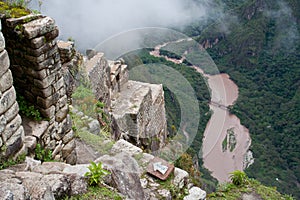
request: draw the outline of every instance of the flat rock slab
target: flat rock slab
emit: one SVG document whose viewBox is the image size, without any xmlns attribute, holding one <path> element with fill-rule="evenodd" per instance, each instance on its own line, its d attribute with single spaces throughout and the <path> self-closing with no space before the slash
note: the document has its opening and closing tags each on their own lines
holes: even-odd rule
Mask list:
<svg viewBox="0 0 300 200">
<path fill-rule="evenodd" d="M 169 176 L 174 170 L 174 165 L 169 163 L 166 161 L 160 158 L 156 157 L 154 158 L 150 161 L 150 162 L 147 167 L 147 172 L 152 175 L 160 179 L 161 180 L 166 180 Z M 156 171 L 154 169 L 154 163 L 158 163 L 159 162 L 163 165 L 168 167 L 168 169 L 165 174 L 160 173 L 162 172 Z"/>
</svg>

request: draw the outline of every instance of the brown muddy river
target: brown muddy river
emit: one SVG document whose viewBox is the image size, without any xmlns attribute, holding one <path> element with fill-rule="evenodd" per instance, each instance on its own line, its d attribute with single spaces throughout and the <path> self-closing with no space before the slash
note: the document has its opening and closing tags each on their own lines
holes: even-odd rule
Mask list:
<svg viewBox="0 0 300 200">
<path fill-rule="evenodd" d="M 212 172 L 212 176 L 216 178 L 220 182 L 224 182 L 229 180 L 230 172 L 237 170 L 243 170 L 247 167 L 247 163 L 245 161 L 245 157 L 251 144 L 251 138 L 248 129 L 242 126 L 238 117 L 229 113 L 227 107 L 234 104 L 238 97 L 238 86 L 230 79 L 229 75 L 225 74 L 210 75 L 206 74 L 197 66 L 193 66 L 196 70 L 198 72 L 208 78 L 208 85 L 211 90 L 211 99 L 210 108 L 213 113 L 206 127 L 204 134 L 202 150 L 204 166 Z M 159 50 L 169 44 L 167 43 L 156 46 L 154 50 L 150 54 L 157 57 L 163 57 L 177 64 L 182 63 L 184 59 L 178 60 L 164 56 L 161 56 Z M 179 40 L 175 42 L 180 42 L 183 40 Z"/>
</svg>

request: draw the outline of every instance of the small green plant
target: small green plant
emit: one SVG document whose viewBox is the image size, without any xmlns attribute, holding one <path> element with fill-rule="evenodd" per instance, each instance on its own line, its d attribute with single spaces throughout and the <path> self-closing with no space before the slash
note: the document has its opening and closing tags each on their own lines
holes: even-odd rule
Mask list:
<svg viewBox="0 0 300 200">
<path fill-rule="evenodd" d="M 104 176 L 109 174 L 110 172 L 104 169 L 103 170 L 102 164 L 100 161 L 97 165 L 95 162 L 91 162 L 91 163 L 88 168 L 90 171 L 85 173 L 85 175 L 84 176 L 88 178 L 89 185 L 93 186 L 98 185 L 103 183 L 103 178 Z"/>
<path fill-rule="evenodd" d="M 53 161 L 52 160 L 52 151 L 48 149 L 42 148 L 40 144 L 38 144 L 36 145 L 35 154 L 35 159 L 40 160 L 43 162 Z"/>
<path fill-rule="evenodd" d="M 34 105 L 32 105 L 27 101 L 25 99 L 22 95 L 18 94 L 17 95 L 17 101 L 19 105 L 19 109 L 21 113 L 22 114 L 37 121 L 41 121 L 42 119 L 40 112 L 36 109 Z"/>
<path fill-rule="evenodd" d="M 22 154 L 20 155 L 15 159 L 10 158 L 6 159 L 0 158 L 0 170 L 4 169 L 17 164 L 24 162 L 26 157 L 26 154 Z"/>
<path fill-rule="evenodd" d="M 233 184 L 237 186 L 242 186 L 247 183 L 248 179 L 248 178 L 245 172 L 244 172 L 237 170 L 231 173 L 230 174 L 230 178 Z"/>
</svg>

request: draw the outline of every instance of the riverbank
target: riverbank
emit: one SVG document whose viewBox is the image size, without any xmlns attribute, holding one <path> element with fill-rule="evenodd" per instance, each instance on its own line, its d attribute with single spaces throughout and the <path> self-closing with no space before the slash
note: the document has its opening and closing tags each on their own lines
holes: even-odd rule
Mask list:
<svg viewBox="0 0 300 200">
<path fill-rule="evenodd" d="M 229 180 L 230 172 L 237 170 L 244 170 L 249 164 L 247 155 L 253 156 L 249 150 L 251 143 L 249 131 L 246 127 L 242 126 L 238 117 L 230 113 L 227 106 L 232 106 L 238 98 L 238 87 L 230 78 L 228 74 L 222 74 L 210 75 L 205 73 L 202 69 L 197 66 L 191 66 L 199 73 L 200 73 L 207 78 L 208 86 L 211 91 L 211 95 L 210 108 L 213 113 L 205 129 L 202 147 L 202 155 L 204 166 L 212 172 L 212 176 L 216 178 L 220 182 L 225 182 Z M 162 57 L 176 64 L 182 63 L 185 58 L 185 55 L 189 52 L 185 52 L 181 59 L 169 58 L 170 57 L 160 55 L 160 49 L 166 46 L 170 43 L 165 43 L 157 46 L 149 54 L 158 57 Z M 179 40 L 172 43 L 177 43 L 185 40 Z"/>
</svg>

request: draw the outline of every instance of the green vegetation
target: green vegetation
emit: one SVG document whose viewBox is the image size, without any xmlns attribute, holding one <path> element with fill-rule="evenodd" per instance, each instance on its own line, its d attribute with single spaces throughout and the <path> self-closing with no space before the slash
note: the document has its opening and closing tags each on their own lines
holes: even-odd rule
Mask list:
<svg viewBox="0 0 300 200">
<path fill-rule="evenodd" d="M 238 170 L 237 170 L 233 172 L 232 172 L 230 176 L 230 178 L 233 184 L 237 186 L 241 186 L 247 183 L 247 178 L 248 180 L 246 173 Z"/>
<path fill-rule="evenodd" d="M 160 189 L 165 189 L 170 191 L 172 198 L 172 199 L 177 200 L 182 200 L 184 197 L 185 196 L 189 194 L 188 191 L 188 189 L 184 188 L 180 189 L 179 187 L 174 185 L 172 182 L 172 181 L 174 178 L 174 174 L 172 173 L 168 178 L 168 179 L 164 181 L 158 180 L 158 182 L 160 185 Z"/>
<path fill-rule="evenodd" d="M 190 154 L 184 153 L 183 153 L 180 158 L 177 159 L 175 163 L 174 163 L 176 167 L 180 168 L 188 172 L 189 174 L 189 178 L 194 185 L 200 187 L 201 187 L 201 174 L 199 170 L 194 166 L 193 159 Z"/>
<path fill-rule="evenodd" d="M 5 159 L 1 157 L 0 158 L 0 170 L 5 169 L 11 166 L 22 163 L 25 161 L 26 155 L 27 154 L 22 154 L 15 159 L 11 158 L 7 159 Z"/>
<path fill-rule="evenodd" d="M 37 144 L 35 150 L 35 159 L 39 160 L 43 162 L 46 162 L 53 161 L 52 156 L 52 151 L 48 149 L 44 148 L 41 148 L 43 147 L 39 144 Z"/>
<path fill-rule="evenodd" d="M 114 143 L 111 139 L 110 126 L 110 122 L 107 115 L 104 111 L 105 104 L 96 100 L 94 95 L 88 84 L 84 84 L 86 85 L 81 85 L 77 87 L 72 96 L 73 100 L 73 105 L 75 109 L 83 113 L 83 115 L 79 115 L 73 111 L 75 110 L 70 108 L 70 113 L 73 123 L 73 130 L 78 138 L 79 138 L 89 145 L 95 150 L 99 152 L 100 154 L 104 154 L 108 153 Z M 96 119 L 100 122 L 101 126 L 101 133 L 95 134 L 90 133 L 87 128 L 88 124 L 91 122 L 91 118 Z"/>
<path fill-rule="evenodd" d="M 293 0 L 274 1 L 270 0 L 263 1 L 243 0 L 238 1 L 228 0 L 216 1 L 226 4 L 225 9 L 227 13 L 236 17 L 237 21 L 227 22 L 228 31 L 223 31 L 219 28 L 225 26 L 220 20 L 210 24 L 204 29 L 200 25 L 197 32 L 195 26 L 186 29 L 188 35 L 195 36 L 198 42 L 202 43 L 207 40 L 214 41 L 217 37 L 220 42 L 207 50 L 221 71 L 229 74 L 231 78 L 239 87 L 239 97 L 235 105 L 231 108 L 231 112 L 237 115 L 250 132 L 252 140 L 251 148 L 255 161 L 246 171 L 248 175 L 260 181 L 266 185 L 276 186 L 280 192 L 293 194 L 296 198 L 300 198 L 299 188 L 300 178 L 300 122 L 300 59 L 300 28 L 299 24 L 300 18 L 300 2 Z"/>
<path fill-rule="evenodd" d="M 89 187 L 87 193 L 70 197 L 67 197 L 63 199 L 65 200 L 120 200 L 124 199 L 115 191 L 112 190 L 105 187 L 100 187 L 96 186 L 94 187 Z"/>
<path fill-rule="evenodd" d="M 219 199 L 223 199 L 232 200 L 241 199 L 243 195 L 249 195 L 254 196 L 252 197 L 256 199 L 271 200 L 293 200 L 293 197 L 288 195 L 282 195 L 273 187 L 267 187 L 263 185 L 258 181 L 257 180 L 248 178 L 246 174 L 243 172 L 239 171 L 235 171 L 231 173 L 231 183 L 225 183 L 218 186 L 217 191 L 208 195 L 207 199 L 212 199 L 210 200 Z"/>
<path fill-rule="evenodd" d="M 17 101 L 19 105 L 19 109 L 20 113 L 28 117 L 29 118 L 33 119 L 37 121 L 41 121 L 42 119 L 41 115 L 38 109 L 33 105 L 28 102 L 22 95 L 18 94 L 17 95 Z"/>
<path fill-rule="evenodd" d="M 93 162 L 92 161 L 88 168 L 90 171 L 85 173 L 85 175 L 84 176 L 88 178 L 88 181 L 90 186 L 94 186 L 98 185 L 103 184 L 103 179 L 106 175 L 110 174 L 110 172 L 102 168 L 102 163 L 100 162 L 97 164 Z"/>
<path fill-rule="evenodd" d="M 200 120 L 198 126 L 198 130 L 196 135 L 190 147 L 187 152 L 193 159 L 195 157 L 198 162 L 199 169 L 201 173 L 201 184 L 204 189 L 209 192 L 213 191 L 216 186 L 217 182 L 212 176 L 211 178 L 210 172 L 203 167 L 202 159 L 198 159 L 199 154 L 197 153 L 201 150 L 203 135 L 204 131 L 207 123 L 210 118 L 210 114 L 208 103 L 210 99 L 210 94 L 204 79 L 200 73 L 196 73 L 194 69 L 184 64 L 174 64 L 173 62 L 167 61 L 163 58 L 158 58 L 150 55 L 149 52 L 153 49 L 145 49 L 140 51 L 132 52 L 124 56 L 123 57 L 128 65 L 130 70 L 131 69 L 136 66 L 143 64 L 163 64 L 167 66 L 171 67 L 176 70 L 188 80 L 195 92 L 196 97 L 198 101 L 200 114 Z M 168 88 L 164 86 L 165 98 L 165 102 L 168 132 L 173 136 L 175 136 L 180 124 L 181 118 L 180 107 L 177 99 L 175 95 Z M 187 132 L 189 132 L 187 127 Z"/>
<path fill-rule="evenodd" d="M 12 1 L 7 2 L 0 1 L 0 14 L 5 14 L 7 18 L 8 17 L 16 18 L 21 17 L 30 14 L 31 12 L 30 10 L 26 8 L 27 6 L 27 1 L 23 0 L 16 0 Z"/>
</svg>

